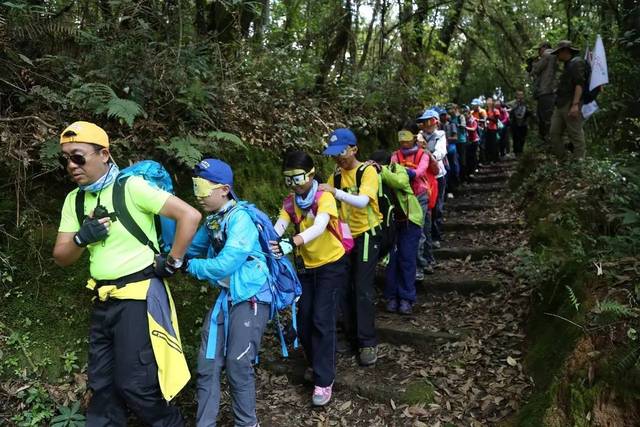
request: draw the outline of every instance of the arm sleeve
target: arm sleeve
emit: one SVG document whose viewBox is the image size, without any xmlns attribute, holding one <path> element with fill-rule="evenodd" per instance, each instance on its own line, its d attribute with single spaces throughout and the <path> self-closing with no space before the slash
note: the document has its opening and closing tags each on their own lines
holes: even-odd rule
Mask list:
<svg viewBox="0 0 640 427">
<path fill-rule="evenodd" d="M 586 78 L 585 74 L 586 72 L 586 63 L 581 59 L 575 61 L 572 71 L 572 78 L 574 85 L 581 85 L 584 90 Z"/>
<path fill-rule="evenodd" d="M 468 126 L 466 127 L 468 131 L 475 131 L 477 129 L 478 125 L 478 124 L 477 120 L 474 120 L 470 122 L 470 126 Z"/>
<path fill-rule="evenodd" d="M 447 153 L 447 143 L 446 136 L 442 133 L 438 135 L 437 136 L 437 140 L 435 145 L 435 149 L 433 153 L 437 161 L 441 161 L 442 160 L 446 157 Z"/>
<path fill-rule="evenodd" d="M 315 218 L 312 226 L 299 233 L 299 236 L 302 237 L 304 244 L 305 244 L 315 239 L 321 235 L 325 230 L 328 224 L 330 219 L 330 215 L 325 212 L 319 212 Z"/>
<path fill-rule="evenodd" d="M 363 208 L 367 206 L 369 202 L 369 196 L 365 194 L 361 194 L 355 195 L 347 193 L 337 188 L 336 190 L 335 198 L 340 201 L 344 202 L 357 208 Z"/>
<path fill-rule="evenodd" d="M 399 163 L 398 159 L 397 152 L 394 152 L 391 157 L 390 162 L 391 163 Z"/>
<path fill-rule="evenodd" d="M 201 225 L 198 229 L 194 236 L 188 249 L 187 248 L 186 256 L 190 258 L 201 257 L 206 256 L 207 253 L 210 246 L 210 242 L 208 234 L 204 225 Z"/>
<path fill-rule="evenodd" d="M 192 275 L 198 279 L 216 281 L 229 276 L 242 266 L 258 241 L 258 231 L 247 212 L 240 210 L 233 214 L 229 221 L 226 232 L 227 239 L 221 251 L 214 258 L 198 259 L 194 259 L 189 262 L 187 271 Z"/>
<path fill-rule="evenodd" d="M 290 222 L 289 220 L 284 218 L 281 216 L 277 221 L 274 226 L 274 228 L 276 232 L 279 236 L 282 236 L 286 230 Z"/>
<path fill-rule="evenodd" d="M 534 62 L 533 66 L 532 67 L 532 74 L 538 76 L 546 66 L 549 60 L 549 57 L 545 54 L 543 54 L 543 55 L 538 61 Z"/>
</svg>

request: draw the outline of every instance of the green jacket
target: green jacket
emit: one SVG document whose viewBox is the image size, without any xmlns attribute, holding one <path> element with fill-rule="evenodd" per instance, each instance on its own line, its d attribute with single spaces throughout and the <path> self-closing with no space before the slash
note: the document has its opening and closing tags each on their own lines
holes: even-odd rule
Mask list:
<svg viewBox="0 0 640 427">
<path fill-rule="evenodd" d="M 414 194 L 410 184 L 409 176 L 404 166 L 396 163 L 393 163 L 388 166 L 383 166 L 380 175 L 382 182 L 389 187 L 394 190 L 400 206 L 395 207 L 402 210 L 409 220 L 420 227 L 423 227 L 424 221 L 424 213 L 417 198 Z"/>
</svg>

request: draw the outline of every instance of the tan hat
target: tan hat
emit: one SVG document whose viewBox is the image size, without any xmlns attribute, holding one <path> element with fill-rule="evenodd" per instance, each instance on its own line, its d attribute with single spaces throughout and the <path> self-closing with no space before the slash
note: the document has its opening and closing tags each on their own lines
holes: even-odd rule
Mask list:
<svg viewBox="0 0 640 427">
<path fill-rule="evenodd" d="M 580 50 L 572 46 L 572 42 L 568 40 L 562 40 L 558 43 L 557 47 L 550 53 L 555 55 L 559 53 L 560 50 L 567 48 L 576 53 Z"/>
<path fill-rule="evenodd" d="M 69 143 L 87 143 L 99 145 L 105 148 L 109 148 L 109 139 L 107 133 L 100 127 L 92 123 L 84 121 L 76 121 L 67 127 L 62 133 L 60 137 L 60 144 Z"/>
</svg>

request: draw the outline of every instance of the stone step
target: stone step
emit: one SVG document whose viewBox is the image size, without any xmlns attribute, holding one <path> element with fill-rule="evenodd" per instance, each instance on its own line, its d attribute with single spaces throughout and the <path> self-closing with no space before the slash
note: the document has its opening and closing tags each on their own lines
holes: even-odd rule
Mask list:
<svg viewBox="0 0 640 427">
<path fill-rule="evenodd" d="M 391 314 L 389 318 L 376 317 L 376 329 L 379 341 L 386 342 L 395 345 L 400 346 L 404 345 L 412 347 L 420 351 L 422 355 L 431 354 L 442 344 L 460 339 L 460 336 L 444 332 L 434 332 L 417 327 L 410 323 L 411 316 L 404 316 Z"/>
<path fill-rule="evenodd" d="M 457 193 L 462 194 L 485 193 L 489 193 L 507 191 L 509 190 L 508 186 L 502 183 L 500 184 L 490 184 L 486 185 L 472 184 L 466 184 L 462 186 L 457 189 Z"/>
<path fill-rule="evenodd" d="M 466 294 L 477 293 L 488 294 L 495 291 L 498 287 L 498 280 L 490 278 L 481 278 L 470 276 L 453 276 L 448 272 L 444 271 L 441 275 L 436 268 L 436 273 L 432 275 L 425 275 L 424 281 L 416 282 L 416 290 L 420 293 L 438 293 L 457 292 L 461 294 Z M 384 288 L 385 282 L 385 274 L 384 269 L 378 269 L 376 276 L 376 282 L 379 288 Z"/>
<path fill-rule="evenodd" d="M 496 204 L 482 203 L 475 203 L 467 201 L 463 199 L 454 199 L 450 201 L 447 201 L 446 206 L 447 210 L 456 211 L 475 211 L 490 210 L 499 208 L 501 205 Z"/>
<path fill-rule="evenodd" d="M 339 362 L 334 383 L 334 390 L 339 391 L 345 390 L 376 402 L 389 404 L 390 399 L 399 404 L 403 403 L 412 404 L 423 402 L 429 403 L 433 402 L 433 386 L 426 380 L 414 379 L 400 384 L 394 378 L 393 368 L 379 359 L 378 363 L 371 367 L 342 367 Z M 312 384 L 304 380 L 306 361 L 301 356 L 292 355 L 289 359 L 275 358 L 261 360 L 260 366 L 274 374 L 286 376 L 289 381 L 294 384 L 308 384 L 310 391 Z"/>
<path fill-rule="evenodd" d="M 509 176 L 504 174 L 489 175 L 489 174 L 483 175 L 485 174 L 480 174 L 468 178 L 470 183 L 497 183 L 507 181 L 509 178 Z"/>
<path fill-rule="evenodd" d="M 507 221 L 494 221 L 480 222 L 458 221 L 448 221 L 444 223 L 444 227 L 445 231 L 465 231 L 469 232 L 478 231 L 489 231 L 500 230 L 506 228 L 514 227 L 516 225 Z"/>
<path fill-rule="evenodd" d="M 454 259 L 465 259 L 468 257 L 474 261 L 493 256 L 505 254 L 505 250 L 500 248 L 492 247 L 446 247 L 448 248 L 433 249 L 434 256 L 437 260 Z"/>
</svg>

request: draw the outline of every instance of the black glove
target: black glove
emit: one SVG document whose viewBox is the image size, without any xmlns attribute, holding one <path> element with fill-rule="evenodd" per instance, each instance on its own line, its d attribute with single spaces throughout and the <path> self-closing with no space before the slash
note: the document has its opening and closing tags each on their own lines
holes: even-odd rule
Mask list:
<svg viewBox="0 0 640 427">
<path fill-rule="evenodd" d="M 171 265 L 167 261 L 167 254 L 161 254 L 157 255 L 155 259 L 154 272 L 156 276 L 162 278 L 166 278 L 171 276 L 175 274 L 179 269 Z"/>
<path fill-rule="evenodd" d="M 91 219 L 87 217 L 83 223 L 79 231 L 74 235 L 74 242 L 81 247 L 85 247 L 89 244 L 104 240 L 108 236 L 108 231 L 106 225 L 99 222 L 99 219 L 95 218 Z"/>
</svg>

